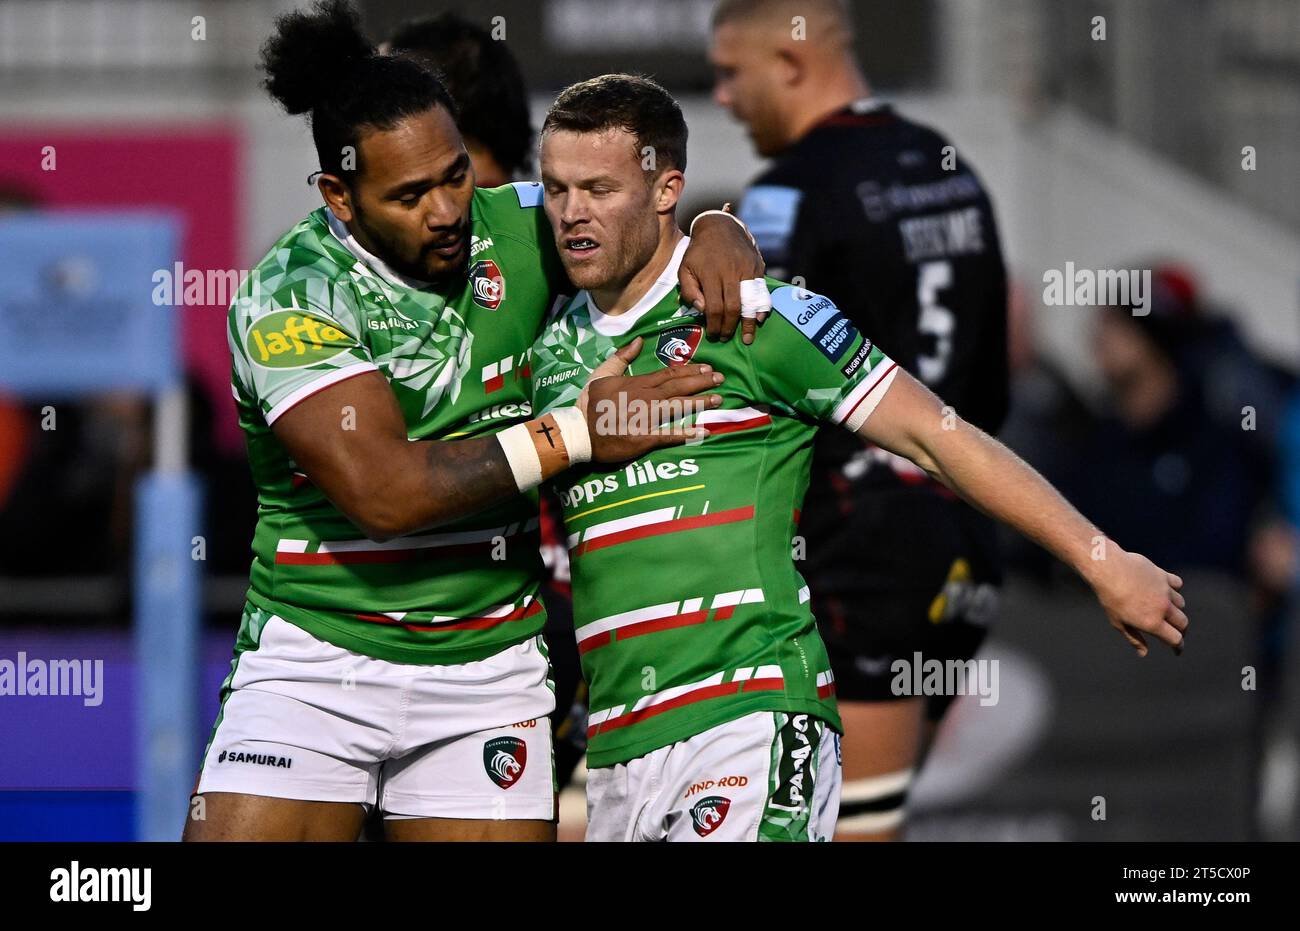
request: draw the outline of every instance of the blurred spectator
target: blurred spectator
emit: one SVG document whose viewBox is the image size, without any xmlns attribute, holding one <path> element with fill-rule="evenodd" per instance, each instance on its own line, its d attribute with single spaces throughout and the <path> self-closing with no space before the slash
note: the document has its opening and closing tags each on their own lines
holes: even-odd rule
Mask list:
<svg viewBox="0 0 1300 931">
<path fill-rule="evenodd" d="M 1036 352 L 1032 308 L 1026 290 L 1015 281 L 1008 288 L 1008 363 L 1011 379 L 1009 413 L 998 435 L 1007 445 L 1060 488 L 1081 460 L 1083 446 L 1095 422 L 1095 417 L 1057 364 Z M 1023 536 L 1000 524 L 999 537 L 1006 566 L 1044 582 L 1067 573 L 1068 569 L 1044 550 Z"/>
<path fill-rule="evenodd" d="M 1192 321 L 1160 312 L 1158 302 L 1147 316 L 1135 316 L 1126 308 L 1105 308 L 1097 319 L 1093 348 L 1108 389 L 1109 410 L 1100 418 L 1083 449 L 1082 467 L 1074 470 L 1074 501 L 1124 547 L 1138 550 L 1172 571 L 1194 568 L 1217 568 L 1245 577 L 1250 529 L 1267 492 L 1270 464 L 1240 425 L 1209 416 L 1213 403 L 1206 397 L 1217 388 L 1204 380 L 1206 350 Z"/>
<path fill-rule="evenodd" d="M 1012 304 L 1012 367 L 1016 374 L 1014 414 L 1004 436 L 1120 545 L 1141 551 L 1172 571 L 1195 568 L 1218 569 L 1256 583 L 1258 611 L 1277 593 L 1277 566 L 1287 559 L 1276 532 L 1263 533 L 1278 510 L 1274 486 L 1283 394 L 1291 376 L 1251 354 L 1230 319 L 1206 316 L 1190 271 L 1168 263 L 1154 265 L 1149 314 L 1135 316 L 1129 308 L 1104 308 L 1095 322 L 1092 348 L 1105 383 L 1104 411 L 1091 414 L 1051 365 L 1032 358 L 1025 309 Z"/>
<path fill-rule="evenodd" d="M 1281 490 L 1284 512 L 1293 527 L 1300 528 L 1300 390 L 1293 390 L 1288 401 L 1280 434 L 1280 440 L 1282 467 L 1282 486 Z"/>
<path fill-rule="evenodd" d="M 504 41 L 496 41 L 485 29 L 450 11 L 409 22 L 398 28 L 385 49 L 412 57 L 438 72 L 459 109 L 457 121 L 481 187 L 493 187 L 532 176 L 533 133 L 524 82 L 517 62 Z"/>
<path fill-rule="evenodd" d="M 1279 708 L 1297 560 L 1296 521 L 1300 505 L 1300 399 L 1288 411 L 1286 397 L 1296 398 L 1294 375 L 1252 354 L 1229 318 L 1207 314 L 1191 272 L 1177 265 L 1155 264 L 1149 313 L 1138 317 L 1127 307 L 1104 308 L 1095 321 L 1092 349 L 1105 383 L 1104 409 L 1096 415 L 1083 405 L 1054 367 L 1034 359 L 1024 302 L 1013 302 L 1010 329 L 1014 408 L 1003 436 L 1103 530 L 1126 548 L 1136 549 L 1170 571 L 1217 570 L 1247 582 L 1250 600 L 1244 620 L 1253 626 L 1257 679 L 1252 732 L 1252 782 L 1262 786 L 1263 761 Z M 1050 571 L 1050 562 L 1040 551 L 1008 538 L 1010 563 L 1040 575 Z M 1194 624 L 1189 648 L 1196 649 Z"/>
</svg>

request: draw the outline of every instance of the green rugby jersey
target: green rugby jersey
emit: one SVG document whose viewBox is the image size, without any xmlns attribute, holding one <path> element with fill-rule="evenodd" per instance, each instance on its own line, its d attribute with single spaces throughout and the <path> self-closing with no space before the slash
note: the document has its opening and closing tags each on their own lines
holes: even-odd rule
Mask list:
<svg viewBox="0 0 1300 931">
<path fill-rule="evenodd" d="M 517 497 L 455 523 L 381 543 L 370 541 L 298 470 L 269 427 L 279 416 L 306 397 L 357 374 L 379 370 L 391 383 L 412 440 L 467 438 L 496 432 L 530 416 L 527 355 L 557 294 L 568 288 L 541 205 L 541 185 L 521 183 L 474 192 L 468 275 L 448 285 L 428 286 L 402 278 L 360 247 L 325 207 L 316 210 L 281 237 L 245 282 L 229 310 L 228 336 L 233 358 L 232 383 L 259 501 L 248 601 L 336 645 L 391 662 L 454 664 L 482 659 L 538 633 L 543 625 L 535 495 Z M 340 428 L 348 429 L 347 410 L 340 410 Z"/>
<path fill-rule="evenodd" d="M 630 374 L 646 374 L 669 364 L 708 363 L 727 377 L 718 390 L 724 405 L 692 419 L 710 432 L 702 442 L 657 451 L 618 467 L 588 466 L 564 474 L 559 481 L 571 563 L 576 637 L 590 691 L 588 764 L 596 768 L 627 761 L 751 712 L 813 713 L 840 729 L 829 662 L 808 604 L 809 594 L 795 564 L 792 540 L 809 476 L 813 437 L 821 422 L 857 427 L 888 388 L 895 365 L 824 298 L 770 279 L 774 311 L 752 346 L 705 341 L 701 315 L 681 303 L 675 281 L 685 239 L 664 273 L 637 306 L 618 316 L 603 315 L 582 291 L 546 329 L 532 351 L 533 399 L 538 413 L 573 403 L 593 367 L 638 335 L 646 340 Z"/>
</svg>

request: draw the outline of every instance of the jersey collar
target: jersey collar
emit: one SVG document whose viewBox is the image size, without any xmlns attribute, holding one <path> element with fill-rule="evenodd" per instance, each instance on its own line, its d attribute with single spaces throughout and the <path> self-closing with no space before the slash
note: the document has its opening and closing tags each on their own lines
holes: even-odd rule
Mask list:
<svg viewBox="0 0 1300 931">
<path fill-rule="evenodd" d="M 876 111 L 886 106 L 886 102 L 872 96 L 867 96 L 856 100 L 849 104 L 848 108 L 851 112 L 859 114 L 864 114 Z"/>
<path fill-rule="evenodd" d="M 592 327 L 596 332 L 608 337 L 622 336 L 631 330 L 641 317 L 658 304 L 678 285 L 678 272 L 682 259 L 690 241 L 690 236 L 683 236 L 676 246 L 673 255 L 663 271 L 650 288 L 630 309 L 621 314 L 612 316 L 604 313 L 598 308 L 590 294 L 584 290 L 581 294 L 586 302 Z"/>
<path fill-rule="evenodd" d="M 343 222 L 338 220 L 329 207 L 323 208 L 329 230 L 355 258 L 390 284 L 410 289 L 418 290 L 432 287 L 432 283 L 404 276 L 389 268 L 387 264 L 360 245 Z"/>
<path fill-rule="evenodd" d="M 864 118 L 886 116 L 892 109 L 887 101 L 870 95 L 853 101 L 840 109 L 826 115 L 811 127 L 809 131 L 824 127 L 840 125 L 868 125 Z"/>
</svg>

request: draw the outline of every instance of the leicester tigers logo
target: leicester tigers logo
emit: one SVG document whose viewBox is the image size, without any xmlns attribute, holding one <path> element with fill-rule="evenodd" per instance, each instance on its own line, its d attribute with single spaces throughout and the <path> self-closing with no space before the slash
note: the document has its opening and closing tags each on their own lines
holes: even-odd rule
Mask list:
<svg viewBox="0 0 1300 931">
<path fill-rule="evenodd" d="M 485 770 L 494 783 L 503 789 L 508 789 L 518 782 L 525 769 L 527 757 L 527 749 L 524 741 L 515 737 L 506 736 L 492 739 L 485 743 L 483 753 Z"/>
<path fill-rule="evenodd" d="M 703 330 L 699 325 L 678 326 L 660 333 L 655 355 L 667 366 L 683 365 L 692 358 L 700 342 Z"/>
<path fill-rule="evenodd" d="M 498 265 L 492 259 L 485 259 L 477 262 L 470 268 L 469 273 L 473 288 L 473 300 L 479 305 L 495 311 L 505 298 L 505 279 Z"/>
<path fill-rule="evenodd" d="M 730 799 L 720 796 L 711 796 L 699 800 L 691 809 L 692 824 L 695 831 L 701 837 L 707 836 L 723 823 L 730 806 Z"/>
</svg>

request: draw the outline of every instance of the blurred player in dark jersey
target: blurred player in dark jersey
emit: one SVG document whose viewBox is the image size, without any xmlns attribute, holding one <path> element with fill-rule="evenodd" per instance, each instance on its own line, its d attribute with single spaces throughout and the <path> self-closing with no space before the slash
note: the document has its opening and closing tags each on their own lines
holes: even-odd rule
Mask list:
<svg viewBox="0 0 1300 931">
<path fill-rule="evenodd" d="M 830 296 L 856 325 L 969 421 L 995 434 L 1007 409 L 1006 282 L 992 206 L 976 175 L 945 138 L 874 99 L 854 54 L 851 17 L 837 0 L 725 0 L 715 7 L 710 55 L 716 74 L 715 99 L 745 125 L 757 152 L 773 161 L 747 192 L 740 212 L 758 240 L 771 274 Z M 909 463 L 842 432 L 820 434 L 800 527 L 807 555 L 802 568 L 831 657 L 845 730 L 843 749 L 844 785 L 837 839 L 898 839 L 907 793 L 937 725 L 953 696 L 913 697 L 894 695 L 895 661 L 964 660 L 974 656 L 995 608 L 1000 572 L 992 523 Z"/>
<path fill-rule="evenodd" d="M 410 56 L 436 71 L 460 109 L 458 122 L 480 187 L 494 187 L 516 180 L 533 178 L 534 131 L 529 111 L 526 87 L 518 63 L 506 42 L 493 39 L 489 31 L 453 12 L 444 12 L 402 24 L 386 45 L 390 53 Z M 541 530 L 543 557 L 548 573 L 542 592 L 548 615 L 545 637 L 550 648 L 557 707 L 553 714 L 555 767 L 558 786 L 563 789 L 586 750 L 586 686 L 582 679 L 573 628 L 568 556 L 560 526 L 559 508 L 549 488 L 541 493 Z"/>
</svg>

